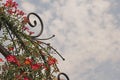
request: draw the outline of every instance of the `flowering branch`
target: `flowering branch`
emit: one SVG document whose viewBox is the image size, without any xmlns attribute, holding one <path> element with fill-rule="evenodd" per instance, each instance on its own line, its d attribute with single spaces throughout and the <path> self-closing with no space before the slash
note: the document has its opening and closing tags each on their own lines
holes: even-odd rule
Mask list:
<svg viewBox="0 0 120 80">
<path fill-rule="evenodd" d="M 2 34 L 1 36 L 0 34 L 0 53 L 5 57 L 6 61 L 4 65 L 3 66 L 3 71 L 1 75 L 0 73 L 0 79 L 5 80 L 55 80 L 56 78 L 57 77 L 53 74 L 60 73 L 57 80 L 60 80 L 60 75 L 64 75 L 68 80 L 70 79 L 64 74 L 63 73 L 61 74 L 57 66 L 58 62 L 56 58 L 52 55 L 53 52 L 57 54 L 64 60 L 64 58 L 59 54 L 55 48 L 54 48 L 49 44 L 42 41 L 40 40 L 46 40 L 50 39 L 55 36 L 54 35 L 48 38 L 42 39 L 37 38 L 42 34 L 43 30 L 43 23 L 41 19 L 37 14 L 33 13 L 28 14 L 28 16 L 27 17 L 23 11 L 18 9 L 18 5 L 15 1 L 11 0 L 7 0 L 5 4 L 0 5 L 0 30 Z M 32 25 L 29 19 L 30 15 L 35 15 L 39 20 L 41 24 L 41 30 L 38 35 L 34 36 L 31 35 L 35 33 L 31 31 L 30 30 L 28 27 L 25 26 L 28 24 L 32 27 L 35 27 L 37 24 L 36 20 Z M 0 61 L 4 61 L 1 59 L 0 57 Z"/>
</svg>

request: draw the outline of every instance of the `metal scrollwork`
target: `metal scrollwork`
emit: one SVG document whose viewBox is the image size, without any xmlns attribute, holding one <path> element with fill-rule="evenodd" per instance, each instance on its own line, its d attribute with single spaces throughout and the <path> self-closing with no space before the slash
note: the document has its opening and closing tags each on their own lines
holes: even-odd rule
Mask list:
<svg viewBox="0 0 120 80">
<path fill-rule="evenodd" d="M 32 27 L 36 27 L 37 25 L 37 21 L 36 20 L 32 21 L 35 23 L 32 24 L 30 20 L 30 16 L 33 15 L 37 17 L 41 25 L 41 29 L 39 33 L 37 34 L 39 35 L 33 36 L 30 37 L 34 38 L 39 37 L 43 32 L 43 23 L 41 18 L 35 13 L 29 13 L 27 17 L 29 21 L 28 24 Z"/>
<path fill-rule="evenodd" d="M 28 24 L 32 27 L 36 27 L 37 25 L 37 21 L 35 20 L 33 21 L 33 25 L 30 20 L 30 16 L 33 15 L 37 17 L 40 22 L 41 26 L 41 29 L 39 33 L 37 33 L 39 34 L 35 36 L 31 36 L 34 41 L 34 39 L 41 40 L 47 40 L 52 38 L 56 35 L 53 35 L 50 37 L 43 39 L 38 39 L 37 37 L 41 36 L 42 32 L 43 34 L 43 29 L 44 25 L 43 27 L 43 22 L 41 18 L 42 17 L 38 17 L 40 16 L 35 13 L 29 13 L 27 17 L 29 21 Z M 58 80 L 61 80 L 61 76 L 64 76 L 66 80 L 69 80 L 69 76 L 68 78 L 67 74 L 63 73 L 59 73 L 57 77 Z M 63 60 L 65 60 L 55 49 L 51 47 Z M 45 43 L 44 42 L 44 44 L 45 44 Z M 46 43 L 46 45 L 47 45 L 47 44 Z"/>
<path fill-rule="evenodd" d="M 41 29 L 39 33 L 37 33 L 39 34 L 35 36 L 31 36 L 34 41 L 34 39 L 41 40 L 47 40 L 52 38 L 56 35 L 53 35 L 50 37 L 43 39 L 36 38 L 42 35 L 41 34 L 43 33 L 43 29 L 44 25 L 43 27 L 43 22 L 41 18 L 42 17 L 38 17 L 40 16 L 35 13 L 29 13 L 27 17 L 29 21 L 28 24 L 32 27 L 36 27 L 37 25 L 37 21 L 35 20 L 33 21 L 33 25 L 30 20 L 30 16 L 33 15 L 37 17 L 41 25 Z M 68 78 L 67 74 L 63 73 L 59 73 L 57 77 L 58 80 L 61 80 L 61 76 L 64 76 L 66 80 L 69 80 L 69 76 Z M 55 50 L 58 55 L 64 60 L 65 60 L 55 49 L 51 47 L 54 51 Z M 47 45 L 47 44 L 46 43 L 46 45 Z"/>
<path fill-rule="evenodd" d="M 67 74 L 63 73 L 59 73 L 58 76 L 57 80 L 58 78 L 58 80 L 62 80 L 61 77 L 62 76 L 66 77 L 65 78 L 64 80 L 69 80 L 69 76 L 68 78 Z"/>
<path fill-rule="evenodd" d="M 28 24 L 32 27 L 36 27 L 37 25 L 37 21 L 35 20 L 33 21 L 33 25 L 30 20 L 30 16 L 32 15 L 38 18 L 39 22 L 40 22 L 41 26 L 40 25 L 41 29 L 40 32 L 35 36 L 31 36 L 32 39 L 35 40 L 33 39 L 40 40 L 47 40 L 52 38 L 56 36 L 54 35 L 53 35 L 47 38 L 41 39 L 36 37 L 42 36 L 40 35 L 43 33 L 43 29 L 44 27 L 43 22 L 40 16 L 35 13 L 31 12 L 33 13 L 29 13 L 27 17 L 29 21 Z"/>
</svg>

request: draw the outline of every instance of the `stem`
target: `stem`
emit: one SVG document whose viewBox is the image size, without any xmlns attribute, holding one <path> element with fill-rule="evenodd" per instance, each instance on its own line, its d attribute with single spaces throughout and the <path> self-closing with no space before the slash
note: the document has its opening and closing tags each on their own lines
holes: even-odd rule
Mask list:
<svg viewBox="0 0 120 80">
<path fill-rule="evenodd" d="M 0 53 L 5 57 L 7 57 L 7 54 L 11 54 L 12 53 L 8 52 L 6 48 L 4 48 L 0 43 Z"/>
<path fill-rule="evenodd" d="M 65 58 L 61 56 L 61 54 L 54 48 L 48 44 L 43 42 L 44 44 L 48 46 L 52 49 L 61 57 L 64 62 Z"/>
<path fill-rule="evenodd" d="M 10 36 L 12 41 L 15 48 L 15 52 L 17 53 L 17 50 L 16 45 L 12 36 L 6 24 L 5 26 Z"/>
</svg>

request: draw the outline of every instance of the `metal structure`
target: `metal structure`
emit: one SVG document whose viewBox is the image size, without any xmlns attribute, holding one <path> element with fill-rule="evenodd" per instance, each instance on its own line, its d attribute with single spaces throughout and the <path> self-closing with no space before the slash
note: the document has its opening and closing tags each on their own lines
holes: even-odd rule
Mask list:
<svg viewBox="0 0 120 80">
<path fill-rule="evenodd" d="M 35 13 L 29 13 L 27 17 L 29 20 L 28 25 L 29 23 L 30 27 L 36 27 L 38 25 L 37 20 L 34 20 L 32 23 L 30 20 L 30 16 L 32 15 L 38 18 L 39 21 L 41 25 L 40 28 L 41 26 L 40 30 L 41 29 L 39 33 L 37 35 L 31 36 L 31 39 L 34 40 L 47 40 L 52 38 L 56 35 L 53 35 L 50 37 L 43 39 L 37 38 L 40 37 L 42 35 L 44 26 L 43 25 L 42 19 Z M 0 53 L 5 57 L 6 57 L 6 53 L 9 54 L 11 53 L 5 48 L 5 47 L 0 44 Z M 61 76 L 64 76 L 65 79 L 64 80 L 69 80 L 69 77 L 64 73 L 59 73 L 57 77 L 58 80 L 62 80 L 64 79 L 61 79 Z M 64 60 L 65 60 L 53 47 L 49 46 L 50 47 Z M 10 36 L 11 40 L 13 40 L 13 37 L 9 31 L 9 29 L 8 32 Z M 8 28 L 7 29 L 8 24 L 9 26 L 10 24 L 6 22 L 6 26 L 5 24 L 6 28 L 7 30 Z M 16 43 L 15 45 L 14 41 L 12 41 L 14 45 L 15 49 L 16 47 Z M 23 47 L 25 46 L 22 41 L 21 43 Z M 43 43 L 43 44 L 48 45 L 50 44 Z M 16 34 L 16 36 L 20 36 L 18 35 Z M 18 37 L 17 37 L 17 38 L 21 39 Z M 0 28 L 1 31 L 1 27 Z M 3 18 L 3 20 L 4 20 L 4 19 Z M 1 23 L 0 25 L 1 26 Z M 12 29 L 11 30 L 12 32 Z M 13 31 L 13 33 L 14 33 L 14 32 Z"/>
</svg>

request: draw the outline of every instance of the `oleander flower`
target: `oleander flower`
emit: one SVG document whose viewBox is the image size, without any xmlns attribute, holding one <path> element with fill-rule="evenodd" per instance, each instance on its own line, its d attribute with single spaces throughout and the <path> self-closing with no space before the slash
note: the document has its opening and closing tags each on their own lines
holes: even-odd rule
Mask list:
<svg viewBox="0 0 120 80">
<path fill-rule="evenodd" d="M 24 80 L 31 80 L 27 77 L 24 77 Z"/>
<path fill-rule="evenodd" d="M 0 62 L 4 62 L 2 58 L 0 58 Z"/>
<path fill-rule="evenodd" d="M 31 67 L 33 70 L 39 70 L 37 69 L 41 68 L 42 64 L 38 63 L 34 64 L 32 64 Z"/>
<path fill-rule="evenodd" d="M 8 47 L 9 52 L 10 51 L 13 51 L 14 49 L 14 47 Z"/>
<path fill-rule="evenodd" d="M 20 64 L 16 57 L 17 56 L 12 55 L 8 55 L 6 58 L 8 62 L 13 63 L 14 63 L 19 66 L 20 66 Z"/>
<path fill-rule="evenodd" d="M 49 65 L 53 65 L 57 63 L 57 59 L 56 58 L 48 57 L 48 63 Z"/>
<path fill-rule="evenodd" d="M 28 18 L 25 16 L 24 15 L 22 23 L 25 24 L 29 22 Z"/>
<path fill-rule="evenodd" d="M 18 4 L 12 0 L 7 0 L 5 4 L 3 5 L 6 7 L 8 7 L 17 8 Z"/>
<path fill-rule="evenodd" d="M 15 56 L 13 55 L 8 55 L 6 58 L 8 62 L 15 62 L 13 63 L 17 62 L 17 60 Z"/>
<path fill-rule="evenodd" d="M 26 58 L 24 62 L 27 66 L 28 65 L 32 64 L 32 62 L 33 60 L 29 58 Z"/>
</svg>

